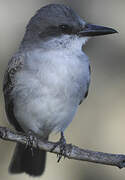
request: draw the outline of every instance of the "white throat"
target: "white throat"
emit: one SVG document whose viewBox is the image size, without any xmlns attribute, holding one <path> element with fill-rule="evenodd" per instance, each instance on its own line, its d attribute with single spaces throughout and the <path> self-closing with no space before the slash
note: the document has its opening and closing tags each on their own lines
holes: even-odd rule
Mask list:
<svg viewBox="0 0 125 180">
<path fill-rule="evenodd" d="M 69 51 L 70 48 L 70 51 L 75 52 L 73 51 L 78 51 L 78 52 L 82 50 L 82 46 L 88 41 L 89 37 L 79 37 L 76 35 L 61 35 L 63 36 L 53 38 L 41 44 L 43 48 L 48 49 L 55 50 L 53 49 L 57 50 L 62 49 L 67 49 Z"/>
</svg>

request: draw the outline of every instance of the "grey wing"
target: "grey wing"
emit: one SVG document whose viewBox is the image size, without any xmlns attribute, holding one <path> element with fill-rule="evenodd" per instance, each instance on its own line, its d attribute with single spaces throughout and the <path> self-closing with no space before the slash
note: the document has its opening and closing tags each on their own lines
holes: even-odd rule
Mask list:
<svg viewBox="0 0 125 180">
<path fill-rule="evenodd" d="M 8 66 L 4 76 L 3 86 L 3 90 L 5 103 L 5 108 L 7 116 L 8 119 L 10 123 L 14 126 L 17 131 L 23 131 L 21 127 L 19 125 L 14 115 L 14 106 L 13 99 L 11 95 L 11 93 L 15 84 L 15 75 L 17 71 L 20 71 L 23 65 L 24 59 L 24 57 L 20 55 L 16 55 L 12 57 L 8 64 Z"/>
<path fill-rule="evenodd" d="M 86 92 L 84 96 L 81 100 L 79 104 L 79 106 L 88 95 L 89 87 L 90 83 L 90 79 L 87 84 L 87 88 Z M 91 66 L 89 64 L 89 73 L 91 76 Z"/>
</svg>

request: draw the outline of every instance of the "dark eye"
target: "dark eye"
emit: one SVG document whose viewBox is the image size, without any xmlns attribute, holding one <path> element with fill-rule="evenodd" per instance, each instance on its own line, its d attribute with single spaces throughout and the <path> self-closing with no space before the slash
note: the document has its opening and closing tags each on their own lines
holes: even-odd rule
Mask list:
<svg viewBox="0 0 125 180">
<path fill-rule="evenodd" d="M 59 29 L 64 33 L 71 33 L 71 27 L 66 24 L 61 24 L 63 25 L 59 25 Z"/>
</svg>

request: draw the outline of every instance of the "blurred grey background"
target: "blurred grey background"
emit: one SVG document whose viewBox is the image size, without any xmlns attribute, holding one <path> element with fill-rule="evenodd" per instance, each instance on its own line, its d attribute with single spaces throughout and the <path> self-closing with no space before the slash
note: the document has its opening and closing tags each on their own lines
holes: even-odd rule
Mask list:
<svg viewBox="0 0 125 180">
<path fill-rule="evenodd" d="M 62 1 L 34 0 L 0 0 L 0 91 L 0 103 L 1 101 L 0 110 L 0 125 L 9 126 L 5 116 L 3 99 L 2 88 L 2 80 L 7 63 L 10 58 L 17 49 L 25 31 L 25 27 L 29 20 L 34 14 L 37 9 L 44 5 L 55 2 L 67 4 L 71 6 L 77 12 L 87 21 L 95 24 L 107 26 L 114 28 L 120 32 L 117 34 L 101 37 L 91 39 L 83 49 L 87 53 L 91 60 L 92 70 L 92 76 L 90 89 L 88 98 L 84 102 L 79 108 L 77 115 L 71 124 L 67 129 L 65 133 L 68 143 L 71 143 L 87 149 L 115 153 L 125 153 L 125 20 L 125 0 L 69 0 Z M 65 180 L 101 180 L 121 180 L 125 179 L 125 169 L 121 170 L 115 167 L 113 167 L 65 159 L 58 163 L 55 155 L 48 153 L 46 170 L 43 177 L 34 179 L 39 179 L 50 180 L 54 179 Z M 11 176 L 8 173 L 8 166 L 15 144 L 8 142 L 4 142 L 0 140 L 0 180 L 11 180 L 22 179 L 26 180 L 30 179 L 27 175 Z M 52 135 L 51 140 L 56 140 L 60 137 L 57 135 Z"/>
</svg>

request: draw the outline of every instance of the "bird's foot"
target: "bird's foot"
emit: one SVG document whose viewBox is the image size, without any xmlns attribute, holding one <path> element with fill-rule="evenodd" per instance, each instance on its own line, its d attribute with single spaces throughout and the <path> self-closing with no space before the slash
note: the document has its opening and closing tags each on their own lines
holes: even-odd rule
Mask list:
<svg viewBox="0 0 125 180">
<path fill-rule="evenodd" d="M 27 140 L 26 143 L 26 148 L 30 148 L 30 149 L 32 153 L 32 157 L 33 155 L 33 147 L 36 146 L 34 147 L 38 148 L 38 139 L 36 135 L 30 130 L 26 133 L 27 137 L 26 135 Z"/>
<path fill-rule="evenodd" d="M 51 151 L 53 152 L 54 148 L 55 149 L 58 145 L 60 149 L 60 153 L 57 154 L 58 159 L 57 162 L 61 162 L 60 161 L 63 155 L 65 159 L 66 155 L 66 140 L 64 136 L 63 132 L 61 132 L 61 137 L 59 141 L 55 143 L 55 144 Z"/>
</svg>

